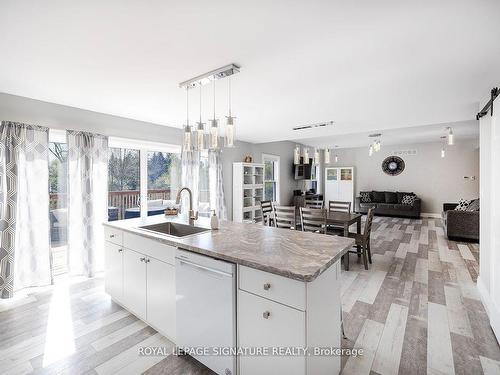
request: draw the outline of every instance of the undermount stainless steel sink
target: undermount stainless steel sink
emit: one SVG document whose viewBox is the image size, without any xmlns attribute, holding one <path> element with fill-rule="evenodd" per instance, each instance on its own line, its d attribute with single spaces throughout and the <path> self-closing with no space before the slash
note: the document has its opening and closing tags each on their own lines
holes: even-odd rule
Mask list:
<svg viewBox="0 0 500 375">
<path fill-rule="evenodd" d="M 154 224 L 140 227 L 138 228 L 145 230 L 156 232 L 158 233 L 176 237 L 184 237 L 205 232 L 210 231 L 210 229 L 172 222 L 166 222 L 164 223 Z"/>
</svg>

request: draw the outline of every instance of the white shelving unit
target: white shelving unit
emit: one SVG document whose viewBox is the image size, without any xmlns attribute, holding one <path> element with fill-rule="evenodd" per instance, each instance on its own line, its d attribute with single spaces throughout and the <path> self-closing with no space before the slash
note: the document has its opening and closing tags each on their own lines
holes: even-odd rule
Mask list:
<svg viewBox="0 0 500 375">
<path fill-rule="evenodd" d="M 262 218 L 260 201 L 264 199 L 264 164 L 237 162 L 233 164 L 233 221 L 240 222 L 259 222 Z"/>
<path fill-rule="evenodd" d="M 326 167 L 324 176 L 325 182 L 325 206 L 328 207 L 328 200 L 338 201 L 351 202 L 351 211 L 354 211 L 354 167 Z"/>
</svg>

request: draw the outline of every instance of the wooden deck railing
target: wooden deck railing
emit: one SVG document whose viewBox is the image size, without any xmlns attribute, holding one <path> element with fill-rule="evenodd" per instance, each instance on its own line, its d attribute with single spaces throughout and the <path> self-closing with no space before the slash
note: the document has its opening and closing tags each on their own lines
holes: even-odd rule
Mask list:
<svg viewBox="0 0 500 375">
<path fill-rule="evenodd" d="M 118 213 L 119 219 L 124 218 L 124 213 L 127 208 L 136 207 L 139 205 L 140 190 L 130 190 L 128 191 L 112 191 L 108 193 L 108 206 L 118 208 Z M 148 192 L 148 201 L 153 200 L 160 199 L 164 200 L 175 199 L 175 197 L 171 197 L 171 189 L 150 189 Z M 66 194 L 59 194 L 50 194 L 50 208 L 54 209 L 58 207 L 64 207 L 67 205 L 61 202 L 62 200 L 66 200 Z"/>
</svg>

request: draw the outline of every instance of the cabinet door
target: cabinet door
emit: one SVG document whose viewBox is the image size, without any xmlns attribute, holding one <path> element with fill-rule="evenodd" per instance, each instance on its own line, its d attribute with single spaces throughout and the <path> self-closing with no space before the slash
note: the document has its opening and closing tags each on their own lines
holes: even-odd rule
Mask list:
<svg viewBox="0 0 500 375">
<path fill-rule="evenodd" d="M 128 249 L 124 249 L 123 254 L 123 305 L 140 318 L 146 320 L 146 264 L 144 255 Z"/>
<path fill-rule="evenodd" d="M 175 266 L 163 262 L 152 258 L 148 258 L 147 269 L 147 320 L 153 327 L 157 329 L 163 334 L 173 341 L 175 341 L 175 337 L 176 319 L 175 320 L 176 304 L 175 273 Z"/>
<path fill-rule="evenodd" d="M 105 243 L 105 291 L 114 299 L 120 302 L 122 300 L 123 292 L 123 247 L 107 241 Z"/>
<path fill-rule="evenodd" d="M 249 348 L 263 347 L 267 348 L 290 347 L 305 347 L 305 312 L 300 311 L 238 289 L 238 324 L 239 346 Z M 268 356 L 240 356 L 240 375 L 257 374 L 263 375 L 270 374 L 305 374 L 306 368 L 305 356 L 275 356 L 270 352 Z"/>
</svg>

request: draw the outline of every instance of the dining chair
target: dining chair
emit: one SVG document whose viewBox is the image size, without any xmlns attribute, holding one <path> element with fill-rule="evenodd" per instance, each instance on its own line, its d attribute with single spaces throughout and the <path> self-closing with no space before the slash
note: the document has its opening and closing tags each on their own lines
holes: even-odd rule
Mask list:
<svg viewBox="0 0 500 375">
<path fill-rule="evenodd" d="M 272 201 L 268 200 L 269 201 L 261 201 L 260 203 L 262 215 L 262 222 L 264 226 L 271 226 L 273 223 L 273 206 Z"/>
<path fill-rule="evenodd" d="M 355 239 L 355 244 L 356 250 L 349 250 L 345 255 L 345 267 L 347 271 L 349 268 L 349 253 L 354 253 L 362 256 L 365 270 L 368 270 L 368 263 L 372 263 L 371 255 L 370 242 L 371 229 L 372 227 L 374 212 L 374 208 L 370 208 L 368 211 L 366 220 L 364 225 L 364 229 L 362 234 L 353 233 L 349 233 L 349 237 Z M 361 254 L 358 252 L 361 251 Z"/>
<path fill-rule="evenodd" d="M 342 212 L 351 213 L 351 202 L 335 201 L 331 201 L 330 199 L 328 209 L 329 211 Z"/>
<path fill-rule="evenodd" d="M 307 232 L 314 232 L 326 234 L 326 210 L 322 209 L 308 208 L 300 207 L 300 213 L 301 227 L 302 231 Z"/>
<path fill-rule="evenodd" d="M 296 206 L 278 206 L 274 205 L 274 227 L 279 228 L 296 229 Z"/>
<path fill-rule="evenodd" d="M 322 209 L 323 207 L 323 200 L 313 199 L 305 199 L 305 207 L 308 208 Z"/>
</svg>

